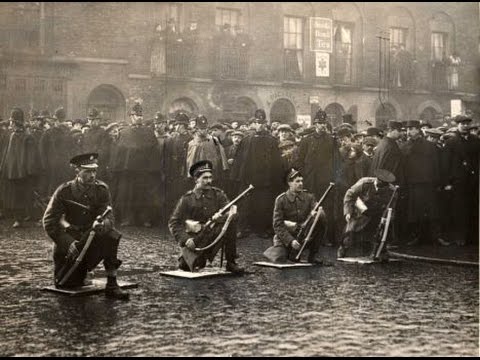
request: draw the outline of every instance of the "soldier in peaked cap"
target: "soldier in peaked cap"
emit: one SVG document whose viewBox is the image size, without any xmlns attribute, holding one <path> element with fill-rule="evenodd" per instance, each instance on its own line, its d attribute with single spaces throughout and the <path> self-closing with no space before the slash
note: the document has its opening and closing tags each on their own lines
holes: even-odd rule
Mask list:
<svg viewBox="0 0 480 360">
<path fill-rule="evenodd" d="M 298 229 L 305 221 L 312 212 L 315 206 L 315 196 L 311 193 L 305 191 L 303 187 L 303 175 L 297 170 L 291 167 L 286 174 L 286 182 L 288 186 L 288 190 L 276 197 L 273 215 L 273 226 L 275 234 L 273 238 L 273 246 L 267 249 L 263 254 L 270 262 L 287 262 L 287 260 L 294 261 L 302 245 L 301 242 L 305 239 L 298 239 L 295 237 Z M 309 249 L 308 260 L 309 263 L 322 263 L 316 259 L 316 255 L 320 246 L 320 241 L 326 225 L 326 217 L 322 208 L 320 208 L 321 214 L 320 221 L 314 230 L 312 240 L 306 249 Z"/>
<path fill-rule="evenodd" d="M 195 226 L 200 226 L 206 223 L 210 218 L 217 224 L 225 222 L 226 216 L 219 215 L 218 211 L 226 205 L 229 201 L 225 193 L 219 188 L 212 186 L 213 176 L 213 163 L 207 160 L 203 160 L 193 164 L 189 169 L 189 175 L 195 180 L 195 185 L 194 189 L 189 191 L 180 198 L 168 224 L 171 233 L 180 246 L 193 250 L 201 244 L 195 244 L 195 229 L 191 229 L 185 224 L 197 222 Z M 233 222 L 227 229 L 224 236 L 225 240 L 225 254 L 227 262 L 226 270 L 233 273 L 240 273 L 244 270 L 238 266 L 235 261 L 236 253 L 236 230 Z M 211 263 L 222 244 L 215 246 L 201 254 L 195 263 L 194 269 L 190 269 L 182 254 L 179 260 L 179 269 L 186 271 L 194 270 L 197 266 L 201 269 L 205 266 L 208 259 Z M 216 225 L 214 239 L 220 232 L 222 225 Z"/>
<path fill-rule="evenodd" d="M 396 180 L 394 175 L 386 169 L 376 169 L 374 177 L 366 177 L 362 178 L 346 191 L 343 201 L 343 212 L 347 223 L 342 241 L 337 251 L 337 258 L 345 257 L 348 249 L 355 243 L 359 242 L 362 246 L 362 251 L 365 242 L 371 242 L 375 237 L 375 233 L 386 206 L 391 198 L 395 188 L 392 184 Z M 395 199 L 391 206 L 395 210 Z M 372 250 L 375 250 L 375 244 L 372 242 Z"/>
<path fill-rule="evenodd" d="M 122 263 L 117 257 L 118 247 L 121 236 L 119 232 L 114 229 L 114 217 L 111 211 L 103 220 L 97 220 L 97 216 L 103 214 L 108 206 L 112 206 L 110 191 L 106 184 L 96 179 L 96 173 L 98 166 L 98 153 L 86 153 L 74 157 L 70 160 L 70 164 L 75 170 L 76 178 L 59 186 L 50 200 L 43 218 L 44 229 L 55 244 L 53 257 L 56 286 L 61 287 L 72 288 L 85 285 L 86 273 L 92 270 L 103 260 L 107 276 L 105 295 L 110 298 L 128 300 L 128 294 L 123 292 L 118 285 L 116 278 L 118 268 Z M 91 229 L 95 232 L 94 238 L 83 259 L 67 281 L 61 285 L 59 283 L 65 272 L 64 265 L 71 266 L 67 261 L 71 259 L 75 259 L 82 250 L 86 236 L 88 236 Z M 63 215 L 66 221 L 60 221 Z"/>
</svg>

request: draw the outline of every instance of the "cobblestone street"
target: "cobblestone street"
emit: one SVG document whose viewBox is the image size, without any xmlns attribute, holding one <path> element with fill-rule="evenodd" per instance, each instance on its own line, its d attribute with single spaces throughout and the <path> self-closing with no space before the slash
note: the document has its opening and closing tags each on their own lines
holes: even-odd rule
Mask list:
<svg viewBox="0 0 480 360">
<path fill-rule="evenodd" d="M 478 355 L 478 268 L 399 262 L 371 266 L 335 263 L 336 266 L 282 271 L 252 266 L 271 241 L 251 237 L 239 241 L 240 264 L 252 272 L 244 276 L 197 280 L 182 280 L 160 276 L 159 271 L 175 268 L 177 249 L 172 239 L 159 229 L 125 228 L 119 256 L 123 261 L 120 279 L 139 282 L 139 288 L 131 290 L 131 302 L 111 302 L 100 295 L 72 298 L 39 291 L 42 287 L 51 284 L 52 264 L 49 258 L 51 245 L 41 228 L 11 229 L 4 219 L 0 224 L 0 239 L 3 245 L 0 251 L 2 288 L 0 309 L 3 325 L 0 329 L 0 354 L 7 356 L 85 356 L 222 355 L 226 356 L 279 355 L 399 355 L 403 356 L 422 355 Z M 334 248 L 323 248 L 322 255 L 333 260 Z M 99 266 L 96 277 L 103 275 L 103 270 Z"/>
</svg>

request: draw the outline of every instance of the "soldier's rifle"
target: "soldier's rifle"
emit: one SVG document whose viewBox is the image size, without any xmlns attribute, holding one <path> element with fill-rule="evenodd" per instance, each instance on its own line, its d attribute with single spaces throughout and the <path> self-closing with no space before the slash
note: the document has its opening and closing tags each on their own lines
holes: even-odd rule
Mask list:
<svg viewBox="0 0 480 360">
<path fill-rule="evenodd" d="M 315 204 L 314 208 L 307 218 L 302 224 L 299 229 L 295 237 L 297 241 L 301 243 L 302 246 L 297 254 L 295 258 L 299 262 L 301 255 L 308 244 L 311 241 L 313 232 L 323 212 L 321 207 L 326 197 L 332 188 L 335 184 L 331 182 L 319 201 Z"/>
<path fill-rule="evenodd" d="M 233 205 L 237 203 L 251 191 L 255 187 L 251 185 L 217 212 L 202 226 L 189 220 L 186 221 L 187 228 L 194 228 L 196 225 L 201 227 L 194 238 L 194 242 L 196 246 L 194 250 L 191 250 L 186 247 L 182 247 L 182 256 L 192 272 L 194 269 L 194 264 L 199 254 L 213 248 L 215 246 L 221 241 L 235 213 L 231 210 Z M 216 232 L 214 230 L 216 223 L 213 219 L 214 215 L 220 216 L 224 215 L 229 210 L 229 215 L 221 230 L 212 241 L 212 238 Z"/>
<path fill-rule="evenodd" d="M 400 188 L 397 184 L 394 188 L 393 192 L 389 201 L 383 212 L 382 217 L 379 223 L 376 234 L 376 238 L 374 251 L 372 253 L 373 260 L 378 260 L 384 247 L 388 235 L 389 227 L 391 222 L 393 211 L 393 204 L 397 196 L 397 190 Z"/>
<path fill-rule="evenodd" d="M 70 261 L 67 261 L 63 268 L 59 272 L 57 279 L 58 285 L 63 286 L 77 268 L 85 256 L 86 253 L 91 244 L 96 233 L 94 227 L 93 229 L 93 223 L 88 232 L 88 238 L 83 246 L 81 251 L 67 272 L 68 265 L 70 265 Z M 112 210 L 112 206 L 107 206 L 106 210 L 102 214 L 97 216 L 95 220 L 98 222 L 103 222 L 105 218 Z M 65 273 L 65 275 L 62 274 Z"/>
</svg>

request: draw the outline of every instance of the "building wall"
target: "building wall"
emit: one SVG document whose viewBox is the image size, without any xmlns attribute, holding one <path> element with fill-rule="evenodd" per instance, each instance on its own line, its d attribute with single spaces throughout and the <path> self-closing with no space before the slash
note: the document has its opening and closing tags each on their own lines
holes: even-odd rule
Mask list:
<svg viewBox="0 0 480 360">
<path fill-rule="evenodd" d="M 418 117 L 425 107 L 430 106 L 444 113 L 449 113 L 450 99 L 457 98 L 471 99 L 478 91 L 479 80 L 478 59 L 478 36 L 479 30 L 478 3 L 256 3 L 66 3 L 43 3 L 44 15 L 39 21 L 45 41 L 41 55 L 33 58 L 35 76 L 44 77 L 51 83 L 59 76 L 64 83 L 64 95 L 53 97 L 49 104 L 37 102 L 33 89 L 27 99 L 11 91 L 14 76 L 21 75 L 23 52 L 13 52 L 9 66 L 3 68 L 7 80 L 4 93 L 14 94 L 2 99 L 2 111 L 5 117 L 11 106 L 20 104 L 31 107 L 48 106 L 52 108 L 63 104 L 71 118 L 85 116 L 92 91 L 101 85 L 121 94 L 118 98 L 125 102 L 120 109 L 126 112 L 136 98 L 142 98 L 146 117 L 152 117 L 156 111 L 168 112 L 173 101 L 186 97 L 196 104 L 198 110 L 214 121 L 225 115 L 222 108 L 240 98 L 247 98 L 256 105 L 265 109 L 268 116 L 275 101 L 286 98 L 294 105 L 296 115 L 312 115 L 311 97 L 318 97 L 321 108 L 333 103 L 339 103 L 346 112 L 356 106 L 356 119 L 360 128 L 375 121 L 375 113 L 380 103 L 378 96 L 378 76 L 379 60 L 377 35 L 387 36 L 390 26 L 402 26 L 408 28 L 407 47 L 415 59 L 415 86 L 411 89 L 390 89 L 387 101 L 396 108 L 398 119 Z M 315 78 L 314 54 L 309 47 L 310 38 L 308 20 L 310 16 L 325 17 L 352 24 L 353 28 L 353 80 L 351 84 L 338 86 L 332 77 Z M 200 32 L 199 40 L 194 49 L 196 62 L 194 75 L 180 79 L 154 76 L 150 72 L 150 54 L 157 24 L 165 25 L 175 6 L 179 9 L 180 19 L 179 28 L 184 29 L 192 19 L 197 21 Z M 214 63 L 215 7 L 235 9 L 241 12 L 240 22 L 254 43 L 250 51 L 248 77 L 242 81 L 216 80 Z M 432 25 L 449 32 L 450 51 L 458 50 L 462 61 L 459 90 L 454 91 L 434 91 L 431 86 L 431 35 Z M 304 75 L 300 81 L 284 81 L 283 19 L 284 15 L 303 18 L 304 24 Z M 59 74 L 52 71 L 52 63 L 66 70 Z M 6 4 L 14 9 L 18 3 Z"/>
</svg>

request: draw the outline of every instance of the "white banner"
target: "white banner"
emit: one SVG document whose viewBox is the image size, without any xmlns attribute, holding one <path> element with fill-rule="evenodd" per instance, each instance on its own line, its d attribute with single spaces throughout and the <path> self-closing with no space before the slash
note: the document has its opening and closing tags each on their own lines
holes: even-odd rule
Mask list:
<svg viewBox="0 0 480 360">
<path fill-rule="evenodd" d="M 297 115 L 297 123 L 303 126 L 310 126 L 311 124 L 311 116 L 309 115 Z"/>
<path fill-rule="evenodd" d="M 315 67 L 316 77 L 329 77 L 329 58 L 330 54 L 328 53 L 319 52 L 315 52 Z"/>
<path fill-rule="evenodd" d="M 333 48 L 333 20 L 328 18 L 312 17 L 310 19 L 310 47 L 311 51 L 332 52 Z"/>
<path fill-rule="evenodd" d="M 453 118 L 458 115 L 461 115 L 463 112 L 463 107 L 462 100 L 458 99 L 452 99 L 451 102 L 451 109 L 450 114 L 451 112 L 451 117 Z"/>
</svg>

